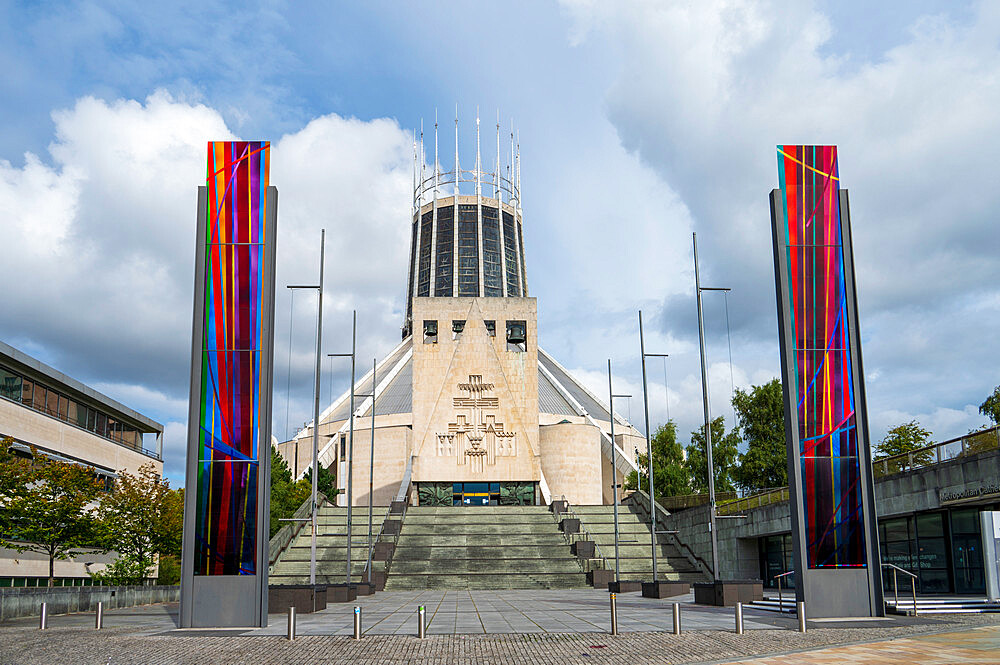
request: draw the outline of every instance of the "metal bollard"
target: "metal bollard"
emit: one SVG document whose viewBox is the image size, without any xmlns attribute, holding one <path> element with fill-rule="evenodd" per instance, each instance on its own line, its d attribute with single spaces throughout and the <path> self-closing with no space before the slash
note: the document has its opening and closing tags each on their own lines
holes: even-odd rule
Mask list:
<svg viewBox="0 0 1000 665">
<path fill-rule="evenodd" d="M 47 629 L 47 618 L 48 620 L 47 603 L 42 601 L 41 606 L 41 610 L 39 624 L 39 629 L 43 630 Z"/>
<path fill-rule="evenodd" d="M 417 636 L 421 639 L 425 638 L 426 633 L 425 616 L 425 607 L 421 605 L 422 606 L 418 606 L 418 632 Z"/>
<path fill-rule="evenodd" d="M 611 635 L 618 635 L 618 627 L 617 608 L 616 593 L 611 593 L 610 596 L 611 620 Z"/>
<path fill-rule="evenodd" d="M 362 631 L 362 608 L 358 606 L 355 606 L 354 611 L 354 639 L 361 639 Z"/>
<path fill-rule="evenodd" d="M 288 608 L 287 625 L 287 639 L 290 641 L 294 641 L 296 634 L 296 609 L 293 605 Z"/>
<path fill-rule="evenodd" d="M 743 609 L 742 602 L 737 601 L 735 605 L 735 628 L 736 634 L 740 634 L 740 635 L 744 633 L 743 618 Z"/>
<path fill-rule="evenodd" d="M 800 600 L 797 604 L 798 626 L 798 631 L 802 633 L 806 633 L 806 615 L 805 602 Z"/>
<path fill-rule="evenodd" d="M 680 604 L 675 602 L 672 607 L 673 613 L 673 634 L 677 635 L 681 635 L 681 619 Z"/>
<path fill-rule="evenodd" d="M 103 627 L 103 602 L 98 602 L 96 610 L 95 627 L 96 630 L 101 630 Z"/>
</svg>

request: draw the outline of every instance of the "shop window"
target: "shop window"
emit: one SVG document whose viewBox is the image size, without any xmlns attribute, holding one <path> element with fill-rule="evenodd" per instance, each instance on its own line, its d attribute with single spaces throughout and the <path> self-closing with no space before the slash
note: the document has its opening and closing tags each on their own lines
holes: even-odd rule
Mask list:
<svg viewBox="0 0 1000 665">
<path fill-rule="evenodd" d="M 461 338 L 466 322 L 465 320 L 452 320 L 452 328 L 453 340 L 457 340 Z"/>
<path fill-rule="evenodd" d="M 435 320 L 425 320 L 423 323 L 424 344 L 438 344 L 438 322 Z"/>
<path fill-rule="evenodd" d="M 496 320 L 485 320 L 484 322 L 488 336 L 492 337 L 496 336 Z"/>
<path fill-rule="evenodd" d="M 526 321 L 507 321 L 506 323 L 507 351 L 522 352 L 526 351 Z"/>
</svg>

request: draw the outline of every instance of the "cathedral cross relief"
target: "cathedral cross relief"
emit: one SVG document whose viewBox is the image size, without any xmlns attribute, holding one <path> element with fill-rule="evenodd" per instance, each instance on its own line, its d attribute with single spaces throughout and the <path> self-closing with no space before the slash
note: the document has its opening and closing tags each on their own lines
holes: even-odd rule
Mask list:
<svg viewBox="0 0 1000 665">
<path fill-rule="evenodd" d="M 437 433 L 439 456 L 457 456 L 457 465 L 469 464 L 473 472 L 483 472 L 486 466 L 495 466 L 497 456 L 516 456 L 516 433 L 505 430 L 503 422 L 497 422 L 498 398 L 492 395 L 494 384 L 484 382 L 481 375 L 470 375 L 467 383 L 460 383 L 458 387 L 462 394 L 453 398 L 453 405 L 458 412 L 453 423 L 448 423 L 448 433 Z"/>
</svg>

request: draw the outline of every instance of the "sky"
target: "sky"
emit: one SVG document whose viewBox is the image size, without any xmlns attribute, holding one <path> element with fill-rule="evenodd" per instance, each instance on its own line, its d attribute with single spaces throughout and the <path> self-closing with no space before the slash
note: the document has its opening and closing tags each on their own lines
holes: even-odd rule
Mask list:
<svg viewBox="0 0 1000 665">
<path fill-rule="evenodd" d="M 712 413 L 732 424 L 731 390 L 767 382 L 779 372 L 768 195 L 777 184 L 776 144 L 837 144 L 842 186 L 850 191 L 864 365 L 873 444 L 895 425 L 917 419 L 940 442 L 986 423 L 976 408 L 1000 381 L 1000 233 L 996 230 L 1000 196 L 993 157 L 1000 149 L 1000 6 L 987 2 L 776 2 L 748 0 L 665 2 L 278 2 L 214 3 L 201 0 L 166 3 L 90 2 L 0 2 L 0 251 L 8 279 L 0 294 L 0 338 L 164 424 L 165 473 L 175 486 L 183 485 L 194 268 L 196 187 L 203 182 L 207 140 L 271 140 L 271 181 L 279 190 L 273 429 L 280 440 L 311 419 L 316 296 L 282 287 L 317 279 L 320 228 L 327 229 L 323 353 L 349 351 L 352 310 L 358 313 L 358 364 L 386 354 L 399 340 L 406 284 L 414 142 L 422 124 L 429 153 L 436 112 L 441 126 L 442 165 L 450 169 L 457 106 L 462 163 L 472 164 L 477 107 L 489 147 L 497 115 L 519 135 L 528 294 L 538 298 L 540 344 L 600 395 L 607 393 L 607 360 L 613 360 L 615 392 L 636 396 L 616 403 L 617 411 L 643 427 L 637 310 L 643 311 L 647 351 L 671 355 L 649 363 L 650 421 L 676 420 L 684 442 L 703 418 L 690 233 L 697 232 L 703 285 L 733 288 L 729 295 L 705 294 L 705 312 Z M 346 361 L 323 362 L 321 398 L 324 405 L 350 385 Z"/>
</svg>

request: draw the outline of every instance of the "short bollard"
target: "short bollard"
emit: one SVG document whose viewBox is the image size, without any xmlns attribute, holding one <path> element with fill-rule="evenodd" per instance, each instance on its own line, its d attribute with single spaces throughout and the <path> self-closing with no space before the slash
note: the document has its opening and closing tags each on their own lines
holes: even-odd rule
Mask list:
<svg viewBox="0 0 1000 665">
<path fill-rule="evenodd" d="M 797 604 L 798 626 L 798 631 L 802 633 L 806 633 L 806 610 L 804 601 L 798 601 Z"/>
<path fill-rule="evenodd" d="M 354 639 L 361 639 L 362 631 L 362 610 L 360 606 L 355 606 L 354 611 Z"/>
<path fill-rule="evenodd" d="M 677 635 L 681 635 L 681 617 L 680 604 L 676 602 L 672 604 L 673 618 L 673 634 Z"/>
<path fill-rule="evenodd" d="M 42 601 L 41 606 L 41 610 L 39 624 L 39 629 L 43 630 L 47 629 L 47 618 L 48 620 L 47 603 Z"/>
<path fill-rule="evenodd" d="M 425 638 L 426 631 L 425 616 L 425 606 L 418 606 L 418 632 L 417 636 L 421 639 Z"/>
<path fill-rule="evenodd" d="M 98 602 L 96 610 L 95 627 L 96 630 L 101 630 L 103 627 L 103 602 Z"/>
<path fill-rule="evenodd" d="M 611 621 L 611 635 L 618 635 L 618 628 L 617 607 L 616 594 L 611 592 L 610 597 Z"/>
<path fill-rule="evenodd" d="M 743 609 L 742 602 L 737 601 L 735 605 L 735 628 L 736 634 L 744 634 L 743 617 Z"/>
<path fill-rule="evenodd" d="M 290 641 L 294 641 L 296 634 L 296 609 L 293 605 L 288 608 L 287 627 L 287 639 Z"/>
</svg>

